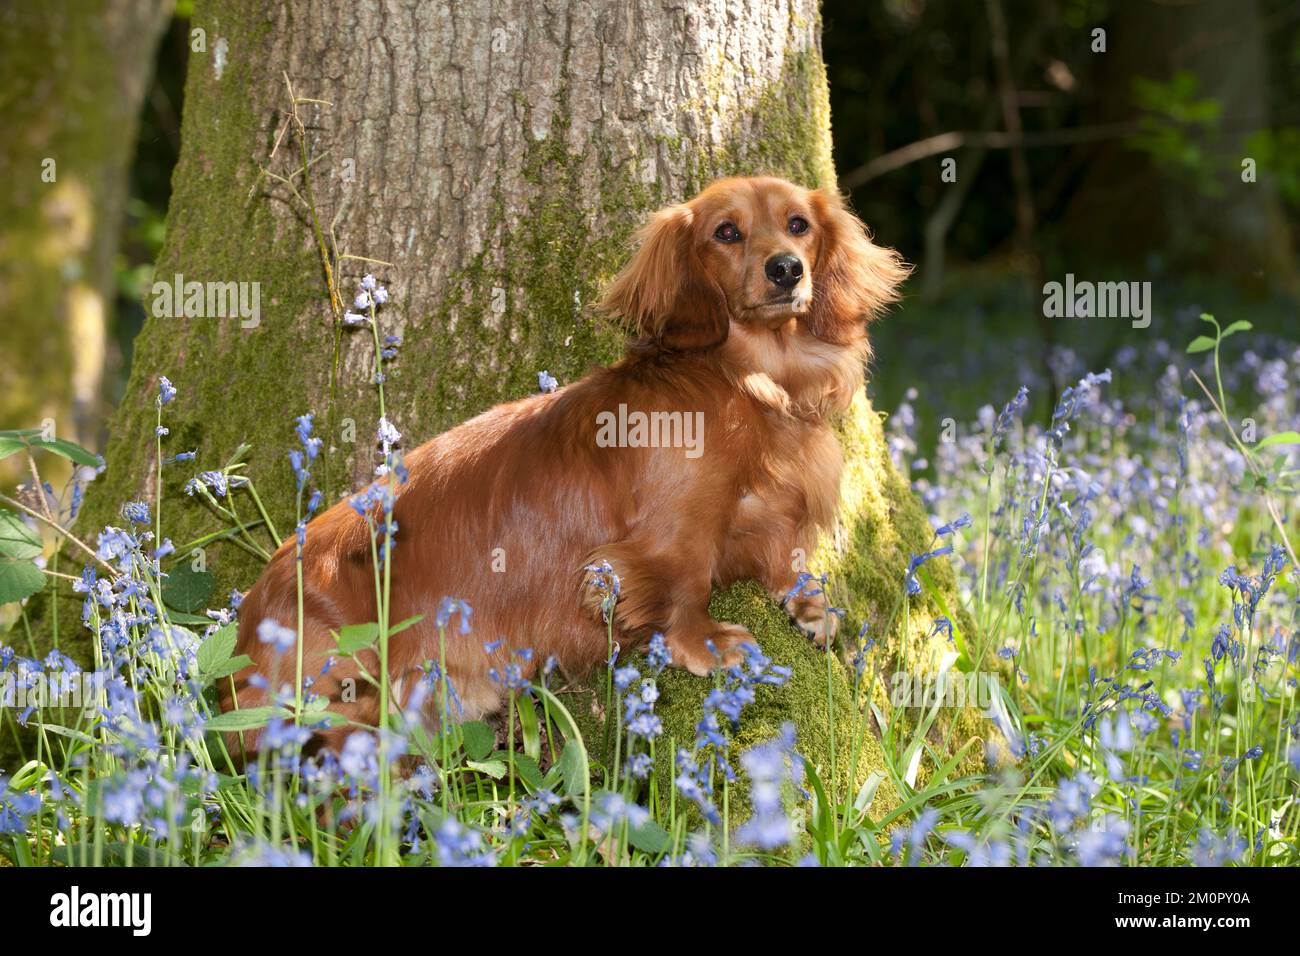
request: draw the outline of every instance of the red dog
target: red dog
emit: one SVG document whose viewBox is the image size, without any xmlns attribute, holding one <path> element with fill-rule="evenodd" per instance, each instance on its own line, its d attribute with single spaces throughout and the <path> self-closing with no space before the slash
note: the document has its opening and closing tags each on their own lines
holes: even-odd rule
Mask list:
<svg viewBox="0 0 1300 956">
<path fill-rule="evenodd" d="M 842 458 L 830 419 L 847 407 L 863 380 L 869 319 L 893 300 L 907 269 L 894 251 L 876 246 L 835 195 L 771 178 L 734 178 L 717 181 L 692 201 L 658 211 L 641 233 L 639 250 L 606 294 L 605 309 L 630 321 L 637 333 L 623 360 L 564 388 L 496 407 L 421 446 L 405 458 L 410 472 L 393 509 L 398 528 L 391 570 L 391 622 L 422 614 L 423 620 L 390 640 L 390 669 L 399 703 L 422 663 L 441 657 L 435 617 L 444 595 L 462 599 L 473 608 L 473 634 L 463 636 L 454 621 L 446 633 L 446 667 L 466 720 L 498 710 L 504 693 L 488 672 L 514 660 L 528 677 L 553 654 L 564 671 L 581 674 L 606 657 L 607 637 L 589 567 L 607 561 L 621 583 L 613 623 L 625 650 L 663 632 L 675 664 L 701 675 L 739 659 L 748 631 L 709 617 L 710 589 L 754 577 L 781 601 L 796 584 L 796 553 L 808 553 L 836 513 Z M 377 619 L 369 527 L 348 502 L 340 502 L 310 523 L 303 557 L 304 675 L 318 674 L 336 647 L 330 630 Z M 265 692 L 248 683 L 253 671 L 293 682 L 293 653 L 280 662 L 255 633 L 265 618 L 296 625 L 295 549 L 291 540 L 281 547 L 241 605 L 238 649 L 256 663 L 236 678 L 241 708 L 265 703 Z M 353 722 L 378 723 L 378 696 L 346 660 L 313 687 Z M 795 596 L 785 606 L 798 625 L 822 641 L 834 631 L 822 597 Z M 342 729 L 322 741 L 337 746 Z M 231 707 L 228 682 L 221 703 Z"/>
</svg>

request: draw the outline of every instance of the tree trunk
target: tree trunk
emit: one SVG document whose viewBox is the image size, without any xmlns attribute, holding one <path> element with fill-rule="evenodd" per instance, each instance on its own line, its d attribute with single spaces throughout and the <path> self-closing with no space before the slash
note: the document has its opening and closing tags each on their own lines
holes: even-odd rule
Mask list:
<svg viewBox="0 0 1300 956">
<path fill-rule="evenodd" d="M 95 446 L 102 444 L 105 409 L 101 383 L 106 351 L 107 317 L 114 298 L 113 258 L 117 246 L 140 107 L 151 73 L 154 50 L 171 13 L 172 0 L 105 0 L 95 3 L 54 2 L 6 4 L 0 12 L 0 87 L 7 122 L 6 145 L 0 152 L 0 350 L 0 421 L 7 427 L 51 427 L 56 436 Z M 26 460 L 17 455 L 0 465 L 0 487 L 25 479 Z M 45 478 L 57 481 L 60 462 L 53 462 Z"/>
<path fill-rule="evenodd" d="M 387 382 L 388 412 L 414 445 L 494 404 L 535 391 L 541 369 L 565 383 L 620 354 L 622 335 L 592 318 L 587 307 L 625 259 L 630 235 L 654 208 L 690 196 L 718 174 L 767 171 L 809 186 L 833 185 L 828 107 L 816 0 L 696 4 L 556 2 L 354 4 L 337 0 L 279 6 L 230 0 L 198 4 L 193 23 L 208 29 L 208 55 L 191 57 L 178 171 L 157 277 L 260 284 L 261 322 L 246 329 L 238 318 L 149 318 L 139 338 L 127 397 L 113 424 L 108 473 L 92 488 L 86 529 L 112 519 L 123 500 L 153 495 L 154 400 L 160 374 L 176 383 L 163 454 L 198 448 L 198 468 L 217 468 L 241 441 L 253 445 L 248 470 L 281 532 L 293 526 L 293 484 L 285 453 L 293 442 L 293 415 L 314 411 L 328 448 L 314 471 L 330 502 L 372 473 L 377 408 L 369 337 L 337 334 L 312 218 L 282 182 L 258 174 L 261 166 L 286 179 L 304 162 L 292 133 L 281 134 L 289 104 L 284 72 L 302 103 L 316 212 L 327 246 L 332 222 L 339 252 L 384 261 L 392 266 L 342 259 L 332 265 L 348 300 L 362 273 L 375 272 L 392 293 L 383 331 L 402 334 L 405 344 Z M 848 452 L 844 525 L 818 558 L 834 573 L 836 601 L 849 607 L 853 634 L 863 619 L 878 629 L 896 605 L 908 559 L 931 541 L 926 516 L 889 463 L 878 420 L 862 397 L 844 426 Z M 790 718 L 811 742 L 823 737 L 826 672 L 810 644 L 791 642 L 804 682 L 753 726 L 768 733 Z M 163 525 L 178 546 L 216 528 L 213 517 L 180 491 L 193 466 L 166 465 Z M 260 568 L 245 552 L 229 545 L 209 547 L 205 559 L 221 588 L 248 588 Z M 911 616 L 916 654 L 942 649 L 922 646 L 936 608 L 917 604 Z M 741 622 L 764 634 L 741 591 L 732 605 Z M 940 566 L 940 585 L 953 607 L 954 576 Z M 702 696 L 696 680 L 684 713 Z M 332 385 L 335 342 L 340 342 L 336 383 Z"/>
</svg>

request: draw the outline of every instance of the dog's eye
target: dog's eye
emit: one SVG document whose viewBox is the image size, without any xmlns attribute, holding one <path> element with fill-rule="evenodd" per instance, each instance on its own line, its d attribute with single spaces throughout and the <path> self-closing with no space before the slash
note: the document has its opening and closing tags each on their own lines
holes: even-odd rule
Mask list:
<svg viewBox="0 0 1300 956">
<path fill-rule="evenodd" d="M 724 243 L 733 243 L 739 241 L 742 237 L 738 228 L 733 223 L 725 222 L 718 226 L 714 233 L 714 237 L 718 240 Z"/>
<path fill-rule="evenodd" d="M 788 231 L 794 235 L 800 235 L 807 232 L 809 228 L 809 224 L 807 220 L 799 216 L 794 216 L 790 218 L 788 225 Z"/>
</svg>

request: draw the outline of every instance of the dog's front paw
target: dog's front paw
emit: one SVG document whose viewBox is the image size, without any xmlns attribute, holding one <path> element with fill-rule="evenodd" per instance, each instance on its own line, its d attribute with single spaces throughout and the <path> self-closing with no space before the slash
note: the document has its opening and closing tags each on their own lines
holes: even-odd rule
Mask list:
<svg viewBox="0 0 1300 956">
<path fill-rule="evenodd" d="M 757 645 L 757 641 L 745 627 L 739 625 L 715 622 L 707 634 L 678 635 L 666 634 L 665 640 L 672 653 L 672 663 L 698 676 L 707 676 L 717 668 L 727 668 L 743 662 L 746 655 L 745 644 Z"/>
<path fill-rule="evenodd" d="M 826 646 L 827 642 L 833 640 L 838 630 L 838 616 L 829 603 L 823 590 L 817 590 L 816 594 L 798 593 L 784 598 L 781 602 L 784 609 L 799 629 L 820 647 Z"/>
</svg>

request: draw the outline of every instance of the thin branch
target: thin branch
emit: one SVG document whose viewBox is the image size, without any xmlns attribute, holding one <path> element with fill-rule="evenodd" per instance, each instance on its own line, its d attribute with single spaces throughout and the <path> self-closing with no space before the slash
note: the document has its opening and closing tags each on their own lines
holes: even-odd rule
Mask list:
<svg viewBox="0 0 1300 956">
<path fill-rule="evenodd" d="M 1041 148 L 1117 139 L 1132 135 L 1141 129 L 1137 120 L 1113 123 L 1013 135 L 1003 131 L 950 131 L 919 140 L 879 156 L 845 174 L 841 179 L 845 189 L 852 189 L 915 162 L 966 147 L 988 149 Z"/>
</svg>

